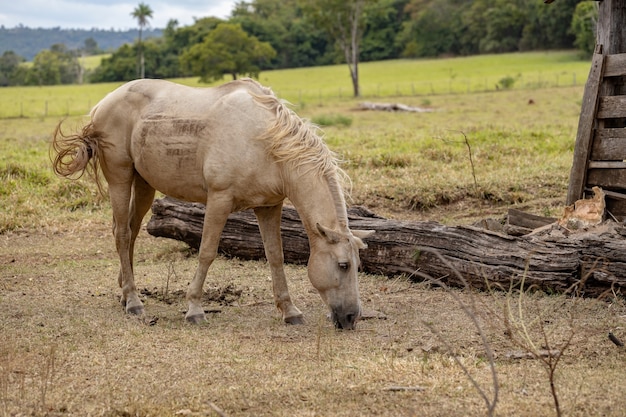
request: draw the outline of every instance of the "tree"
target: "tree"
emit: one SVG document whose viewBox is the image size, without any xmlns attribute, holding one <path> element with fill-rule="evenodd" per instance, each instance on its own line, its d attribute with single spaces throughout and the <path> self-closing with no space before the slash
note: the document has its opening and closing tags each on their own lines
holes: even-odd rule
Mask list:
<svg viewBox="0 0 626 417">
<path fill-rule="evenodd" d="M 521 5 L 517 3 L 521 0 L 514 1 L 506 0 L 496 0 L 490 8 L 486 11 L 485 16 L 487 22 L 486 35 L 480 42 L 480 52 L 487 53 L 495 53 L 512 52 L 518 50 L 524 27 L 527 21 L 527 10 Z"/>
<path fill-rule="evenodd" d="M 304 0 L 307 11 L 320 27 L 325 28 L 329 34 L 338 44 L 344 54 L 345 60 L 349 68 L 355 97 L 360 97 L 358 65 L 359 61 L 360 45 L 363 36 L 364 28 L 364 13 L 366 2 L 371 2 L 374 0 Z"/>
<path fill-rule="evenodd" d="M 0 86 L 7 86 L 16 85 L 17 77 L 20 71 L 20 66 L 25 60 L 24 58 L 18 55 L 13 51 L 5 51 L 1 57 L 0 55 Z"/>
<path fill-rule="evenodd" d="M 405 22 L 402 33 L 398 37 L 397 42 L 404 45 L 402 53 L 404 57 L 411 58 L 427 56 L 454 55 L 462 53 L 463 49 L 461 42 L 466 28 L 462 20 L 462 15 L 469 3 L 465 0 L 413 0 L 406 6 L 405 11 L 410 15 L 411 19 Z"/>
<path fill-rule="evenodd" d="M 90 38 L 85 39 L 83 49 L 82 47 L 82 52 L 87 55 L 95 55 L 101 53 L 102 53 L 99 47 L 97 41 L 92 37 L 88 37 Z"/>
<path fill-rule="evenodd" d="M 523 5 L 527 12 L 527 19 L 520 42 L 520 50 L 564 49 L 572 48 L 574 40 L 574 36 L 570 28 L 574 11 L 580 0 L 558 0 L 556 3 L 549 5 L 542 2 L 534 2 Z"/>
<path fill-rule="evenodd" d="M 91 82 L 129 81 L 136 77 L 136 73 L 137 51 L 129 44 L 125 44 L 113 53 L 110 57 L 104 58 L 101 60 L 101 64 L 95 69 L 89 78 Z"/>
<path fill-rule="evenodd" d="M 378 0 L 365 9 L 365 26 L 360 51 L 360 59 L 362 62 L 397 58 L 400 52 L 400 46 L 396 42 L 396 35 L 401 31 L 403 19 L 405 15 L 404 10 L 409 0 Z"/>
<path fill-rule="evenodd" d="M 80 66 L 75 51 L 68 50 L 64 44 L 55 44 L 48 50 L 43 50 L 35 56 L 33 63 L 26 75 L 25 83 L 29 85 L 46 85 L 69 84 L 76 83 L 80 75 Z"/>
<path fill-rule="evenodd" d="M 333 46 L 324 30 L 316 26 L 312 20 L 304 13 L 299 0 L 255 0 L 251 2 L 238 2 L 232 12 L 229 23 L 239 23 L 248 34 L 255 36 L 261 41 L 269 42 L 277 52 L 277 56 L 272 60 L 271 68 L 287 68 L 322 65 L 332 63 L 332 58 L 327 52 Z"/>
<path fill-rule="evenodd" d="M 256 37 L 248 35 L 239 24 L 221 23 L 207 35 L 203 42 L 192 46 L 186 50 L 181 58 L 181 64 L 183 68 L 188 69 L 193 73 L 199 75 L 202 82 L 208 82 L 220 80 L 226 74 L 230 74 L 234 81 L 240 75 L 245 75 L 257 78 L 262 67 L 269 64 L 270 60 L 276 56 L 276 52 L 269 43 L 259 41 Z"/>
<path fill-rule="evenodd" d="M 583 55 L 587 57 L 591 56 L 595 48 L 596 34 L 596 29 L 598 18 L 598 7 L 596 3 L 592 1 L 584 1 L 577 4 L 571 23 L 571 31 L 575 37 L 575 46 L 580 50 Z"/>
<path fill-rule="evenodd" d="M 149 24 L 148 19 L 152 18 L 153 10 L 146 4 L 142 2 L 132 11 L 131 16 L 136 18 L 139 26 L 138 52 L 139 68 L 139 78 L 145 78 L 145 65 L 143 53 L 142 40 L 142 36 L 143 28 Z"/>
<path fill-rule="evenodd" d="M 60 65 L 58 56 L 49 50 L 43 50 L 35 56 L 32 67 L 30 69 L 27 75 L 26 83 L 30 85 L 53 85 L 60 84 L 61 77 L 60 74 Z"/>
</svg>

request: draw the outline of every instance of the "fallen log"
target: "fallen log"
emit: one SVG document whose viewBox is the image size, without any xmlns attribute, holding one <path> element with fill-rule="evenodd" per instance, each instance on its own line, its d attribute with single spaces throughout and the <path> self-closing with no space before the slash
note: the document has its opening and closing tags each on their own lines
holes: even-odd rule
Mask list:
<svg viewBox="0 0 626 417">
<path fill-rule="evenodd" d="M 434 222 L 413 222 L 385 219 L 360 206 L 348 209 L 350 228 L 377 231 L 367 240 L 368 248 L 361 252 L 362 268 L 365 272 L 393 276 L 404 274 L 420 279 L 425 276 L 440 280 L 451 286 L 464 286 L 463 279 L 474 287 L 500 286 L 505 289 L 518 284 L 524 277 L 525 287 L 533 286 L 543 291 L 597 296 L 611 289 L 619 294 L 626 285 L 626 235 L 621 224 L 604 224 L 590 231 L 572 233 L 556 224 L 545 226 L 539 232 L 520 236 L 511 236 L 471 226 L 450 227 Z M 155 200 L 147 230 L 152 235 L 180 240 L 197 249 L 201 240 L 204 205 L 195 203 L 186 203 L 168 197 Z M 265 255 L 256 219 L 252 210 L 231 214 L 222 234 L 219 251 L 226 256 L 244 259 L 263 259 Z M 282 230 L 285 262 L 305 265 L 309 254 L 308 239 L 294 208 L 285 205 L 282 217 Z"/>
<path fill-rule="evenodd" d="M 381 103 L 363 102 L 359 104 L 358 110 L 388 111 L 389 112 L 415 112 L 419 113 L 432 112 L 434 109 L 411 106 L 399 103 Z"/>
</svg>

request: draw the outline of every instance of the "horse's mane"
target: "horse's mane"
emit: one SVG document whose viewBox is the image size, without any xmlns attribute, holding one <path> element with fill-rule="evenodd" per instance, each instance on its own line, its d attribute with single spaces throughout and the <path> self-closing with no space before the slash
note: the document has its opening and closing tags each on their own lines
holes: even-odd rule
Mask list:
<svg viewBox="0 0 626 417">
<path fill-rule="evenodd" d="M 300 117 L 292 110 L 288 106 L 287 102 L 278 99 L 268 87 L 262 87 L 263 94 L 252 94 L 255 100 L 274 114 L 275 118 L 274 122 L 259 139 L 266 141 L 270 153 L 278 162 L 290 164 L 294 169 L 304 169 L 326 179 L 335 201 L 338 217 L 341 225 L 347 227 L 347 216 L 346 212 L 343 185 L 350 186 L 350 180 L 346 173 L 339 167 L 339 160 L 334 152 L 329 149 L 323 139 L 323 133 L 318 126 Z"/>
</svg>

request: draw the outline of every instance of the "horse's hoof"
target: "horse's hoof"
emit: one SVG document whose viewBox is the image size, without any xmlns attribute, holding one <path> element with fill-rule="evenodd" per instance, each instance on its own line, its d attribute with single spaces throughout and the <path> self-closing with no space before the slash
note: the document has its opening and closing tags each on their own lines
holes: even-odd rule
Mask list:
<svg viewBox="0 0 626 417">
<path fill-rule="evenodd" d="M 305 322 L 303 316 L 293 316 L 291 317 L 286 317 L 284 320 L 285 323 L 291 325 L 301 325 L 305 324 Z"/>
<path fill-rule="evenodd" d="M 186 316 L 186 321 L 190 323 L 195 325 L 199 325 L 207 322 L 206 318 L 204 314 L 195 314 L 197 315 Z"/>
<path fill-rule="evenodd" d="M 141 305 L 138 305 L 134 306 L 128 306 L 126 307 L 126 311 L 128 314 L 140 316 L 143 315 L 144 311 L 144 307 Z"/>
</svg>

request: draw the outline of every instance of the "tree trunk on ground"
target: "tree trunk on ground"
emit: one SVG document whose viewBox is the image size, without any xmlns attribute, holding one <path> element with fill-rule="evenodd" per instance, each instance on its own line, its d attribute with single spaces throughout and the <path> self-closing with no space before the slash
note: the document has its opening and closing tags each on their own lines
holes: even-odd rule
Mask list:
<svg viewBox="0 0 626 417">
<path fill-rule="evenodd" d="M 505 289 L 518 284 L 524 276 L 525 288 L 532 286 L 548 292 L 564 292 L 596 296 L 612 288 L 617 292 L 626 287 L 626 230 L 616 223 L 605 224 L 587 232 L 571 233 L 555 224 L 546 226 L 534 233 L 516 237 L 471 226 L 450 227 L 434 222 L 412 222 L 384 219 L 359 206 L 348 210 L 351 230 L 376 230 L 375 234 L 367 239 L 368 248 L 361 251 L 362 268 L 365 272 L 392 276 L 406 274 L 420 280 L 428 276 L 454 286 L 464 286 L 459 274 L 473 287 L 482 288 L 500 286 Z M 151 235 L 178 239 L 197 249 L 201 239 L 204 205 L 185 203 L 169 198 L 155 200 L 152 209 L 153 215 L 146 228 Z M 219 250 L 223 255 L 245 259 L 265 259 L 264 251 L 256 219 L 252 211 L 232 213 L 223 231 Z M 283 209 L 282 228 L 285 262 L 306 264 L 309 253 L 308 239 L 295 210 L 285 205 Z M 446 262 L 435 254 L 440 254 Z"/>
</svg>

